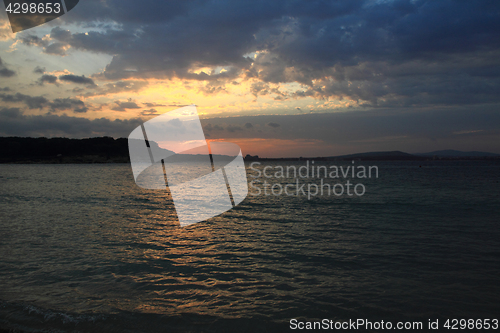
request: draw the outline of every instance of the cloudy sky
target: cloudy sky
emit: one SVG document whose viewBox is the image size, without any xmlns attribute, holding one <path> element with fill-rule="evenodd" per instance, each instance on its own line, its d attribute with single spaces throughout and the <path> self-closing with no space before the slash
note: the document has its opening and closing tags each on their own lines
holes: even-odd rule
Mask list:
<svg viewBox="0 0 500 333">
<path fill-rule="evenodd" d="M 4 10 L 0 13 L 0 136 L 90 137 L 101 136 L 126 137 L 141 122 L 184 105 L 196 104 L 208 139 L 237 142 L 246 154 L 265 156 L 328 156 L 369 151 L 400 150 L 412 153 L 444 149 L 477 150 L 500 153 L 500 1 L 490 1 L 360 1 L 229 0 L 223 1 L 188 0 L 180 1 L 83 0 L 69 13 L 46 24 L 13 34 Z"/>
</svg>

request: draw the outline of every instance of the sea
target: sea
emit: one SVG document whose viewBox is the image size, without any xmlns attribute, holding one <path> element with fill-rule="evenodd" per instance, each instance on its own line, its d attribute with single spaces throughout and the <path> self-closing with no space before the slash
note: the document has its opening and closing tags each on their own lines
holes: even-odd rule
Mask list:
<svg viewBox="0 0 500 333">
<path fill-rule="evenodd" d="M 275 174 L 283 167 L 303 167 L 306 161 L 283 161 L 246 162 L 249 191 L 247 198 L 233 209 L 211 219 L 180 228 L 171 196 L 167 190 L 147 190 L 136 186 L 129 164 L 4 164 L 0 165 L 0 330 L 30 332 L 263 332 L 316 331 L 382 331 L 380 322 L 391 323 L 393 331 L 398 323 L 422 323 L 421 332 L 429 331 L 429 324 L 439 322 L 438 331 L 451 331 L 445 325 L 456 320 L 456 328 L 466 331 L 472 327 L 459 328 L 464 319 L 492 323 L 500 317 L 500 161 L 315 161 L 315 166 L 336 167 L 378 167 L 371 177 L 324 177 Z M 315 190 L 318 184 L 338 184 L 336 193 L 303 194 L 296 186 Z M 339 192 L 348 180 L 357 187 L 357 193 Z M 353 321 L 373 324 L 347 329 L 338 325 Z M 287 186 L 289 195 L 281 191 Z"/>
</svg>

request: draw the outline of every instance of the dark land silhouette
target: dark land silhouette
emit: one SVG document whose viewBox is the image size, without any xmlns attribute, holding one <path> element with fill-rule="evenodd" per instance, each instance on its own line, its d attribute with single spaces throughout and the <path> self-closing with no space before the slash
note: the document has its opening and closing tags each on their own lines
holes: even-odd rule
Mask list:
<svg viewBox="0 0 500 333">
<path fill-rule="evenodd" d="M 124 138 L 115 139 L 110 137 L 103 137 L 83 139 L 57 138 L 32 138 L 10 137 L 0 137 L 0 163 L 129 163 L 128 144 L 128 140 Z"/>
<path fill-rule="evenodd" d="M 55 138 L 0 137 L 0 163 L 23 163 L 27 164 L 40 163 L 54 164 L 87 163 L 130 163 L 127 138 L 100 137 L 83 139 Z M 337 160 L 342 161 L 353 160 L 457 160 L 500 159 L 500 155 L 496 154 L 480 152 L 464 152 L 448 150 L 444 151 L 419 154 L 410 154 L 399 151 L 373 152 L 336 156 L 308 158 L 318 160 Z M 247 155 L 244 160 L 251 161 L 282 160 L 301 160 L 306 159 L 301 157 L 281 158 L 263 158 Z M 152 141 L 148 143 L 152 146 L 158 145 Z"/>
</svg>

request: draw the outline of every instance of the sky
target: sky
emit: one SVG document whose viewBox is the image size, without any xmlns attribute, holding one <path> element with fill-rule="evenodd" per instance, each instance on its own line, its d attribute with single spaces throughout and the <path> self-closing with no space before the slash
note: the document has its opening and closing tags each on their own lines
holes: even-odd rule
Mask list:
<svg viewBox="0 0 500 333">
<path fill-rule="evenodd" d="M 208 140 L 234 142 L 241 146 L 243 153 L 265 157 L 333 156 L 361 152 L 398 150 L 414 153 L 451 149 L 500 153 L 500 1 L 423 1 L 355 0 L 333 1 L 298 0 L 248 1 L 232 0 L 222 1 L 188 0 L 180 1 L 82 0 L 69 13 L 40 26 L 12 34 L 6 12 L 0 7 L 0 136 L 59 137 L 81 138 L 98 136 L 127 137 L 134 128 L 153 117 L 186 105 L 196 104 Z"/>
</svg>

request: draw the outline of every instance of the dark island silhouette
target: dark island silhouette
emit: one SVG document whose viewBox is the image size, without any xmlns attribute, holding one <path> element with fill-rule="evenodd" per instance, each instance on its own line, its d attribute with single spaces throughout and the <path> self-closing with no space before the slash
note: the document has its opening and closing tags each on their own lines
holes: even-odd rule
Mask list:
<svg viewBox="0 0 500 333">
<path fill-rule="evenodd" d="M 81 139 L 61 138 L 52 138 L 0 137 L 0 163 L 49 164 L 110 163 L 130 163 L 127 138 L 98 137 Z M 464 152 L 453 150 L 447 150 L 418 154 L 410 154 L 399 151 L 371 152 L 337 156 L 308 158 L 306 159 L 343 161 L 352 160 L 401 160 L 414 161 L 423 160 L 465 160 L 500 159 L 500 155 L 486 152 Z M 260 158 L 256 156 L 246 155 L 245 161 L 288 160 L 305 160 L 301 157 L 283 158 Z M 150 140 L 149 145 L 158 147 L 157 143 Z"/>
<path fill-rule="evenodd" d="M 44 138 L 0 137 L 0 163 L 126 163 L 130 162 L 128 150 L 128 140 L 124 138 L 115 139 L 111 137 L 102 137 L 82 139 L 58 138 Z"/>
</svg>

